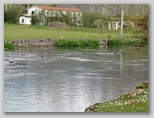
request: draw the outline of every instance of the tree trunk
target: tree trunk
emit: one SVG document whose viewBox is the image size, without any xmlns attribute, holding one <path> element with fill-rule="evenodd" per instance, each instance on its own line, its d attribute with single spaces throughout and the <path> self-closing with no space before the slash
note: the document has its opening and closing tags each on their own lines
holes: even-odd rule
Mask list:
<svg viewBox="0 0 154 118">
<path fill-rule="evenodd" d="M 5 9 L 7 12 L 7 3 Z"/>
<path fill-rule="evenodd" d="M 124 14 L 123 5 L 122 3 L 121 10 L 121 20 L 120 33 L 120 37 L 122 40 L 123 36 L 123 22 Z"/>
<path fill-rule="evenodd" d="M 89 5 L 90 9 L 89 11 L 91 14 L 92 10 L 92 4 Z"/>
<path fill-rule="evenodd" d="M 144 3 L 142 6 L 142 14 L 144 14 Z"/>
</svg>

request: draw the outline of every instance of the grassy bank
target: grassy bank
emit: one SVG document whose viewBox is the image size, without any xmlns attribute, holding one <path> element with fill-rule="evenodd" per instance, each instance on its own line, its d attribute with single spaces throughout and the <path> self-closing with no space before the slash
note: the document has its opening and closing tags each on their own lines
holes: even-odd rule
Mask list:
<svg viewBox="0 0 154 118">
<path fill-rule="evenodd" d="M 107 30 L 91 28 L 76 27 L 64 28 L 53 28 L 45 26 L 36 26 L 28 25 L 12 24 L 4 23 L 4 38 L 5 40 L 26 39 L 97 39 L 110 38 L 114 39 L 115 38 L 119 38 L 119 31 L 111 30 Z M 125 33 L 124 34 L 124 38 L 130 38 L 134 36 L 135 35 L 131 32 L 127 32 Z"/>
<path fill-rule="evenodd" d="M 126 93 L 120 96 L 115 99 L 104 102 L 97 103 L 87 108 L 86 108 L 85 112 L 148 112 L 148 83 L 149 82 L 146 81 L 142 82 L 138 84 L 137 83 L 136 89 L 131 91 L 132 92 Z"/>
</svg>

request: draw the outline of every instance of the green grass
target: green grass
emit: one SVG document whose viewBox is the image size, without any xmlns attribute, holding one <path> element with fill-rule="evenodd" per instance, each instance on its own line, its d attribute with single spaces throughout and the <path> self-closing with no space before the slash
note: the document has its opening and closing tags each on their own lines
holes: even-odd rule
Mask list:
<svg viewBox="0 0 154 118">
<path fill-rule="evenodd" d="M 53 28 L 45 26 L 36 26 L 28 25 L 12 24 L 4 23 L 4 39 L 7 40 L 24 39 L 95 39 L 112 38 L 119 38 L 119 31 L 107 30 L 92 28 L 75 27 L 65 28 Z M 129 32 L 125 32 L 127 33 L 124 33 L 124 37 L 129 37 L 129 38 L 133 37 L 133 33 Z"/>
<path fill-rule="evenodd" d="M 112 100 L 111 100 L 104 102 L 97 103 L 87 108 L 86 108 L 85 112 L 148 112 L 148 83 L 147 81 L 143 81 L 145 82 L 138 83 L 135 90 L 132 90 L 131 92 L 123 94 L 120 96 Z"/>
</svg>

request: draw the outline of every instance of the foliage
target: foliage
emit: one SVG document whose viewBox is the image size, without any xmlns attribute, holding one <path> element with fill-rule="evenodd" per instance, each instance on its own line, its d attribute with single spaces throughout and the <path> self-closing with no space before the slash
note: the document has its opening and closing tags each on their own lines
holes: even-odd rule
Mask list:
<svg viewBox="0 0 154 118">
<path fill-rule="evenodd" d="M 18 23 L 19 17 L 25 10 L 26 9 L 23 3 L 23 5 L 18 4 L 20 5 L 10 4 L 7 9 L 8 10 L 4 10 L 4 22 L 13 23 Z"/>
<path fill-rule="evenodd" d="M 105 25 L 103 26 L 107 28 L 108 22 L 108 18 L 105 16 L 98 13 L 89 13 L 83 12 L 83 25 L 84 27 L 97 28 L 102 28 L 102 25 Z"/>
<path fill-rule="evenodd" d="M 72 47 L 98 47 L 99 45 L 99 40 L 93 39 L 85 40 L 77 39 L 79 40 L 75 39 L 71 40 L 65 39 L 61 39 L 57 41 L 54 46 L 57 47 L 61 47 L 65 48 Z"/>
<path fill-rule="evenodd" d="M 78 26 L 78 23 L 80 23 L 80 22 L 80 20 L 77 20 L 78 18 L 74 13 L 72 17 L 72 14 L 68 11 L 67 10 L 66 14 L 61 11 L 55 11 L 57 12 L 52 11 L 48 11 L 46 14 L 44 10 L 42 11 L 41 11 L 37 13 L 34 14 L 32 18 L 34 22 L 31 23 L 35 25 L 38 24 L 40 24 L 45 23 L 42 25 L 48 25 L 48 24 L 53 22 L 55 21 L 59 21 L 65 23 L 69 26 Z M 47 14 L 47 17 L 44 15 Z M 81 24 L 79 24 L 80 26 Z"/>
<path fill-rule="evenodd" d="M 144 32 L 148 32 L 148 14 L 142 14 L 144 15 L 137 16 L 137 17 L 133 19 L 135 23 L 137 28 L 139 28 L 137 29 Z"/>
<path fill-rule="evenodd" d="M 8 42 L 4 43 L 4 49 L 5 49 L 9 50 L 14 49 L 14 45 L 11 43 Z"/>
<path fill-rule="evenodd" d="M 133 45 L 141 41 L 138 39 L 109 39 L 108 41 L 108 45 Z"/>
<path fill-rule="evenodd" d="M 148 87 L 148 81 L 144 81 L 142 82 L 141 82 L 136 85 L 136 89 L 147 89 Z"/>
<path fill-rule="evenodd" d="M 36 25 L 38 21 L 37 17 L 36 16 L 32 16 L 31 21 L 32 25 Z"/>
<path fill-rule="evenodd" d="M 137 16 L 133 18 L 133 21 L 135 24 L 136 29 L 137 33 L 142 32 L 144 33 L 142 34 L 140 34 L 139 37 L 141 37 L 144 43 L 144 44 L 148 44 L 148 14 L 142 14 L 144 15 Z"/>
<path fill-rule="evenodd" d="M 4 22 L 13 23 L 17 23 L 17 14 L 15 12 L 9 11 L 5 11 L 4 14 Z"/>
</svg>

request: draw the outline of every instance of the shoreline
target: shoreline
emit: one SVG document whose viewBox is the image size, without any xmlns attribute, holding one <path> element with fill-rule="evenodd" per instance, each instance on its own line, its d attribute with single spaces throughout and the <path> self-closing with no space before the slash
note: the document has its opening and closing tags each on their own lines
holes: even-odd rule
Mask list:
<svg viewBox="0 0 154 118">
<path fill-rule="evenodd" d="M 32 46 L 36 47 L 34 46 L 39 47 L 53 47 L 55 43 L 59 41 L 60 40 L 62 39 L 19 39 L 17 40 L 4 40 L 4 43 L 11 43 L 15 46 L 24 47 L 34 47 Z M 98 39 L 99 41 L 99 45 L 108 45 L 108 40 L 106 39 Z M 80 39 L 78 40 L 83 40 L 87 41 L 90 39 Z M 69 40 L 71 39 L 67 39 L 65 40 Z"/>
<path fill-rule="evenodd" d="M 136 85 L 136 89 L 131 91 L 127 93 L 125 93 L 114 99 L 103 102 L 96 103 L 86 108 L 84 112 L 148 112 L 148 81 L 145 81 L 141 82 Z"/>
</svg>

